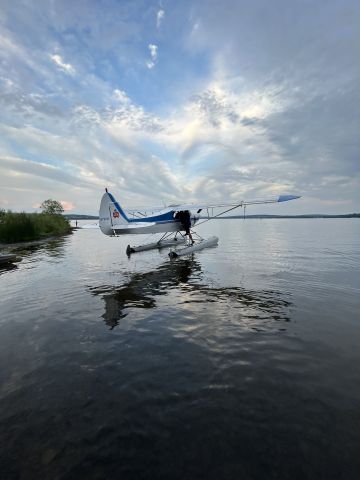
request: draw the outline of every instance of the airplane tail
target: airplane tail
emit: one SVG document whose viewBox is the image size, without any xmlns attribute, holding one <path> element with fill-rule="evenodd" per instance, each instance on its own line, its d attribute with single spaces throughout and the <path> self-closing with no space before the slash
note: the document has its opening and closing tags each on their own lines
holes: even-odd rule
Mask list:
<svg viewBox="0 0 360 480">
<path fill-rule="evenodd" d="M 105 234 L 110 236 L 114 235 L 114 230 L 117 226 L 129 224 L 129 220 L 124 211 L 118 203 L 111 193 L 106 190 L 101 200 L 99 215 L 99 224 L 101 231 Z"/>
</svg>

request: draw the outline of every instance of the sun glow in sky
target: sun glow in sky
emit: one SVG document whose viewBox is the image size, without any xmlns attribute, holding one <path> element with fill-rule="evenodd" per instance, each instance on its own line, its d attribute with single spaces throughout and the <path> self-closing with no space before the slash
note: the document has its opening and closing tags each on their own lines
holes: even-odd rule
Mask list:
<svg viewBox="0 0 360 480">
<path fill-rule="evenodd" d="M 31 211 L 46 198 L 59 199 L 71 212 L 96 214 L 104 187 L 108 187 L 124 206 L 182 202 L 251 199 L 283 193 L 300 194 L 304 198 L 288 205 L 253 208 L 250 213 L 344 213 L 360 211 L 360 61 L 360 3 L 356 1 L 253 0 L 160 1 L 80 0 L 1 0 L 0 9 L 0 208 Z"/>
</svg>

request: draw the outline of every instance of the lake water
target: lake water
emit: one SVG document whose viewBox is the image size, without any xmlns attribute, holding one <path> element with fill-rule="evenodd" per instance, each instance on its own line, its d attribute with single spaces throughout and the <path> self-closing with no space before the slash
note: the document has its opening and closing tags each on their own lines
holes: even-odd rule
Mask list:
<svg viewBox="0 0 360 480">
<path fill-rule="evenodd" d="M 277 220 L 218 220 L 199 227 L 199 234 L 220 236 L 219 246 L 170 262 L 166 250 L 138 253 L 127 259 L 125 245 L 144 241 L 143 237 L 108 238 L 96 230 L 78 230 L 68 237 L 25 250 L 19 249 L 24 258 L 15 270 L 0 270 L 0 479 L 298 479 L 360 479 L 360 221 L 355 219 Z"/>
</svg>

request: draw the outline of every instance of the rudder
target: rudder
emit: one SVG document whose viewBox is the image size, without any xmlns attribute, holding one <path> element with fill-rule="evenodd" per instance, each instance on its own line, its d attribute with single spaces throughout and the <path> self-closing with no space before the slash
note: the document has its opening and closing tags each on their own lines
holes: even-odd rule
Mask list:
<svg viewBox="0 0 360 480">
<path fill-rule="evenodd" d="M 122 225 L 126 225 L 130 222 L 125 213 L 113 196 L 107 190 L 102 197 L 100 205 L 99 216 L 99 225 L 102 232 L 106 235 L 114 236 L 114 229 L 118 226 Z"/>
</svg>

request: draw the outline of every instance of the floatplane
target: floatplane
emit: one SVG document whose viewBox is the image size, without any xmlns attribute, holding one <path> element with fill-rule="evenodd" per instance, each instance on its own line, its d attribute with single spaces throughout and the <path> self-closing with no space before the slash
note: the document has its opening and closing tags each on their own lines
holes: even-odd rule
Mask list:
<svg viewBox="0 0 360 480">
<path fill-rule="evenodd" d="M 182 245 L 183 248 L 177 249 L 171 248 L 169 255 L 172 258 L 183 256 L 218 244 L 218 237 L 214 236 L 204 239 L 193 230 L 194 226 L 222 216 L 227 213 L 237 208 L 244 208 L 244 218 L 246 206 L 252 205 L 280 203 L 301 198 L 294 195 L 282 195 L 267 199 L 248 201 L 237 201 L 230 203 L 201 203 L 175 204 L 164 207 L 153 207 L 146 210 L 124 210 L 110 192 L 106 189 L 101 201 L 99 215 L 99 226 L 103 234 L 110 236 L 119 236 L 129 234 L 163 234 L 157 241 L 142 245 L 134 246 L 127 245 L 126 253 L 129 255 L 133 253 L 153 249 Z M 222 209 L 220 213 L 214 215 L 214 209 Z M 206 211 L 206 215 L 199 216 L 202 211 Z"/>
</svg>

